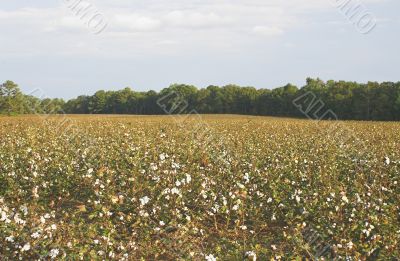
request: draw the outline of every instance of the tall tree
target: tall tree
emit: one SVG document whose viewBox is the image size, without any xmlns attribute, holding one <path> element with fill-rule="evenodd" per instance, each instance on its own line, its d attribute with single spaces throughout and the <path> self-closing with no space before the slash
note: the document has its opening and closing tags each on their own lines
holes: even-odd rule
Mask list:
<svg viewBox="0 0 400 261">
<path fill-rule="evenodd" d="M 21 113 L 23 109 L 22 96 L 22 94 L 18 86 L 18 85 L 11 81 L 6 81 L 6 82 L 0 85 L 0 113 L 12 114 L 15 113 Z"/>
</svg>

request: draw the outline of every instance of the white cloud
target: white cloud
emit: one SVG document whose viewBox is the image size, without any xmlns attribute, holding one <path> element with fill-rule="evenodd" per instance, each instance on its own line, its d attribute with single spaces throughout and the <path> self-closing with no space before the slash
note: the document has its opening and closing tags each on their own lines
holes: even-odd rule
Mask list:
<svg viewBox="0 0 400 261">
<path fill-rule="evenodd" d="M 90 53 L 102 50 L 109 55 L 124 56 L 133 53 L 158 52 L 161 45 L 173 52 L 173 48 L 191 51 L 201 49 L 208 50 L 213 49 L 217 51 L 238 50 L 244 45 L 252 42 L 263 41 L 261 36 L 278 39 L 301 27 L 304 31 L 310 23 L 311 18 L 328 11 L 333 13 L 337 11 L 330 1 L 312 0 L 289 0 L 285 1 L 277 0 L 210 0 L 194 1 L 172 0 L 167 2 L 159 0 L 154 0 L 146 2 L 142 0 L 116 0 L 111 2 L 103 0 L 89 0 L 94 8 L 104 15 L 108 22 L 106 30 L 94 38 L 84 21 L 78 17 L 64 4 L 54 7 L 40 8 L 26 7 L 4 10 L 0 10 L 0 31 L 8 37 L 0 43 L 0 53 L 50 53 L 53 49 L 60 53 L 76 53 L 80 54 L 84 51 Z M 86 42 L 85 47 L 73 48 L 75 42 Z M 345 26 L 342 18 L 341 23 L 337 23 L 336 27 Z M 367 2 L 376 2 L 379 0 L 370 0 Z M 332 19 L 326 22 L 331 23 Z"/>
<path fill-rule="evenodd" d="M 141 32 L 150 31 L 155 31 L 161 28 L 162 22 L 159 20 L 151 17 L 134 14 L 116 14 L 113 20 L 115 25 L 122 28 L 126 28 L 129 30 L 137 31 Z"/>
<path fill-rule="evenodd" d="M 70 16 L 66 16 L 59 19 L 57 19 L 54 23 L 53 31 L 56 31 L 57 29 L 62 27 L 68 29 L 85 29 L 84 23 L 78 17 Z"/>
<path fill-rule="evenodd" d="M 87 22 L 74 15 L 74 11 L 69 9 L 65 1 L 42 0 L 38 1 L 2 1 L 0 9 L 0 56 L 3 60 L 0 64 L 1 74 L 27 86 L 46 87 L 58 96 L 60 91 L 72 97 L 84 91 L 93 92 L 100 88 L 117 88 L 131 84 L 146 89 L 163 87 L 172 82 L 186 82 L 200 85 L 234 83 L 264 87 L 278 86 L 282 80 L 293 82 L 311 75 L 329 78 L 342 79 L 346 76 L 370 79 L 371 75 L 378 75 L 376 79 L 389 80 L 398 77 L 396 50 L 398 20 L 395 10 L 399 9 L 399 0 L 359 0 L 378 17 L 378 26 L 372 34 L 362 37 L 337 9 L 331 0 L 148 0 L 82 0 L 93 4 L 93 9 L 104 15 L 108 25 L 101 34 L 96 35 L 87 27 Z M 381 73 L 375 71 L 377 63 L 385 65 Z M 329 73 L 334 71 L 339 72 L 336 76 Z M 357 71 L 365 70 L 357 75 Z"/>
<path fill-rule="evenodd" d="M 277 27 L 260 26 L 256 26 L 253 28 L 253 32 L 260 35 L 267 36 L 274 36 L 283 34 L 284 32 L 283 30 Z"/>
<path fill-rule="evenodd" d="M 179 44 L 179 42 L 171 40 L 162 40 L 161 42 L 160 40 L 157 44 L 157 45 L 161 45 L 168 46 L 175 45 Z"/>
<path fill-rule="evenodd" d="M 209 13 L 193 12 L 179 10 L 175 10 L 166 14 L 164 18 L 165 22 L 171 26 L 182 27 L 191 27 L 195 28 L 206 27 L 215 27 L 225 25 L 229 23 L 229 19 L 218 15 L 212 12 Z"/>
<path fill-rule="evenodd" d="M 118 13 L 111 17 L 110 30 L 114 30 L 130 32 L 152 32 L 177 29 L 194 29 L 198 28 L 207 29 L 223 26 L 229 24 L 229 19 L 220 16 L 214 13 L 207 13 L 193 12 L 181 10 L 175 10 L 166 13 L 157 15 L 149 13 L 145 14 L 131 13 Z"/>
</svg>

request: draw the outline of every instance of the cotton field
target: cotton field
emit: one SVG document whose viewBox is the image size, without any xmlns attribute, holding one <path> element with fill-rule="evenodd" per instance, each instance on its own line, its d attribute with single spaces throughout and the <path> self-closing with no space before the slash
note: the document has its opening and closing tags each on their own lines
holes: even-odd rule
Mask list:
<svg viewBox="0 0 400 261">
<path fill-rule="evenodd" d="M 400 255 L 400 123 L 360 122 L 323 122 L 277 118 L 236 116 L 72 116 L 0 117 L 0 260 L 269 260 L 299 260 L 303 258 L 325 260 L 393 260 Z"/>
</svg>

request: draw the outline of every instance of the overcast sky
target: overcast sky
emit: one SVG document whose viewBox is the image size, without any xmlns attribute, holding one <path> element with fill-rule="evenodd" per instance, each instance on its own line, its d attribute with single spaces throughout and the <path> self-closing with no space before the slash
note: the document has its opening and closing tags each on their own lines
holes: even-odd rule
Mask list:
<svg viewBox="0 0 400 261">
<path fill-rule="evenodd" d="M 289 82 L 302 87 L 306 77 L 319 77 L 323 79 L 362 81 L 400 81 L 399 48 L 400 0 L 376 0 L 350 1 L 350 5 L 362 4 L 360 14 L 367 14 L 361 22 L 351 18 L 335 6 L 335 0 L 111 0 L 90 0 L 87 15 L 83 18 L 76 14 L 77 10 L 71 7 L 76 0 L 0 0 L 0 81 L 13 80 L 27 93 L 40 87 L 46 96 L 69 98 L 82 94 L 92 94 L 98 89 L 115 90 L 128 86 L 138 91 L 159 90 L 173 83 L 186 83 L 202 87 L 232 83 L 260 88 L 272 88 L 282 86 Z M 376 26 L 368 34 L 359 29 L 372 17 L 376 20 Z M 107 26 L 99 33 L 102 25 Z M 95 27 L 97 21 L 100 26 Z"/>
</svg>

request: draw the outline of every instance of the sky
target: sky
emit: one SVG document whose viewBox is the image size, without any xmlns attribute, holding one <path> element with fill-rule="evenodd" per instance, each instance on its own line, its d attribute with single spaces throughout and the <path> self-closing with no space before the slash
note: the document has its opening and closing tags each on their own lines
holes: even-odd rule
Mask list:
<svg viewBox="0 0 400 261">
<path fill-rule="evenodd" d="M 399 51 L 400 1 L 396 0 L 179 0 L 39 0 L 0 0 L 0 81 L 13 80 L 26 93 L 42 97 L 58 97 L 67 99 L 81 95 L 90 95 L 101 89 L 114 90 L 130 87 L 135 91 L 160 90 L 174 83 L 192 84 L 201 88 L 210 85 L 234 84 L 259 88 L 276 88 L 292 82 L 301 88 L 307 77 L 319 77 L 324 80 L 373 81 L 400 81 Z"/>
</svg>

